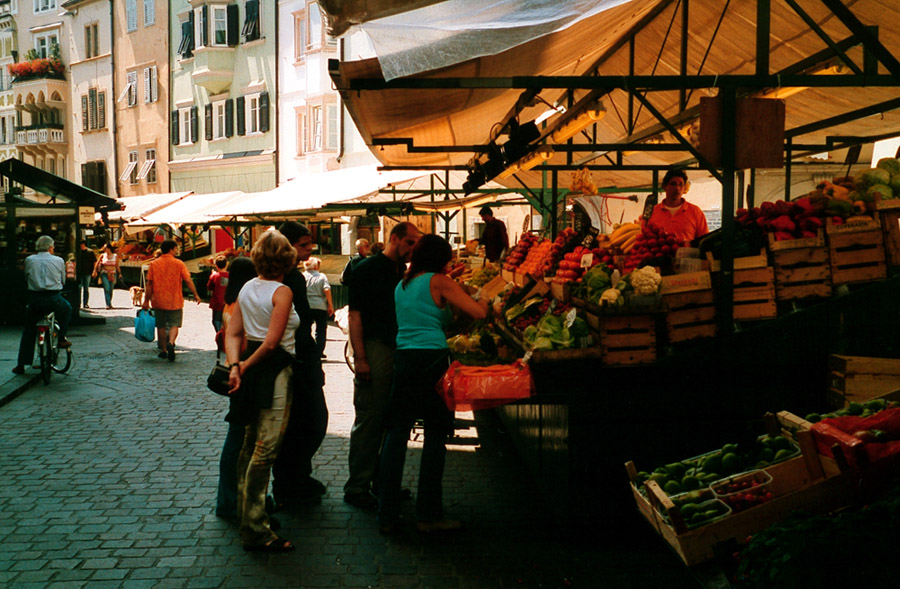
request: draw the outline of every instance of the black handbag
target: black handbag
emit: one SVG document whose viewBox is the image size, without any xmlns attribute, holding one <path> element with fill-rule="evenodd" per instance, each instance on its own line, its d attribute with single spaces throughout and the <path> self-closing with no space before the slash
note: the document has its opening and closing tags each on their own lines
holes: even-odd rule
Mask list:
<svg viewBox="0 0 900 589">
<path fill-rule="evenodd" d="M 230 384 L 229 386 L 230 369 L 218 363 L 216 363 L 207 379 L 207 385 L 210 390 L 218 395 L 229 396 Z"/>
</svg>

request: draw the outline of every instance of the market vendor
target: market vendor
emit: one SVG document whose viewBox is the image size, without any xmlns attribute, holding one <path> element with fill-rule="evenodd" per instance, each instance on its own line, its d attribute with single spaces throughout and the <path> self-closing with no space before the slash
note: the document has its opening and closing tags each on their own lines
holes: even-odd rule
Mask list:
<svg viewBox="0 0 900 589">
<path fill-rule="evenodd" d="M 494 217 L 492 209 L 488 206 L 484 206 L 479 211 L 485 226 L 481 237 L 478 241 L 485 246 L 485 255 L 488 260 L 492 262 L 497 262 L 508 247 L 508 239 L 506 227 L 504 223 Z"/>
<path fill-rule="evenodd" d="M 681 169 L 670 169 L 663 178 L 663 186 L 666 195 L 663 201 L 654 207 L 649 223 L 661 228 L 670 234 L 674 234 L 679 241 L 683 243 L 689 242 L 709 232 L 705 216 L 699 207 L 686 201 L 684 195 L 687 190 L 688 180 L 685 171 Z"/>
</svg>

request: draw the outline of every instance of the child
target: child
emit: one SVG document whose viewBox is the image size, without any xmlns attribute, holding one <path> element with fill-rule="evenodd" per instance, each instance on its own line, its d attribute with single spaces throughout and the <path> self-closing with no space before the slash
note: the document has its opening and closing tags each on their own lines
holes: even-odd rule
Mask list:
<svg viewBox="0 0 900 589">
<path fill-rule="evenodd" d="M 212 311 L 212 323 L 217 333 L 222 328 L 222 312 L 225 305 L 224 300 L 224 295 L 228 282 L 229 273 L 225 270 L 227 263 L 225 256 L 217 256 L 214 261 L 216 268 L 211 274 L 207 284 L 207 289 L 209 293 L 209 306 Z"/>
</svg>

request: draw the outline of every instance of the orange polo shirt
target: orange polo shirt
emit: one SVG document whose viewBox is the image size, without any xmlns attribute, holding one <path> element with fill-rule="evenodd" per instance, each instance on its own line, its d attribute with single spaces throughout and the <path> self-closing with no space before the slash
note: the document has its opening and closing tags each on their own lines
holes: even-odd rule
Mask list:
<svg viewBox="0 0 900 589">
<path fill-rule="evenodd" d="M 161 256 L 150 264 L 147 279 L 152 285 L 151 304 L 154 309 L 169 310 L 175 310 L 183 308 L 184 302 L 182 287 L 182 281 L 191 281 L 190 273 L 184 263 L 169 253 Z"/>
<path fill-rule="evenodd" d="M 675 235 L 679 242 L 691 241 L 695 238 L 709 233 L 706 218 L 700 208 L 684 200 L 682 206 L 673 215 L 662 202 L 654 207 L 649 223 L 662 228 L 668 233 Z"/>
</svg>

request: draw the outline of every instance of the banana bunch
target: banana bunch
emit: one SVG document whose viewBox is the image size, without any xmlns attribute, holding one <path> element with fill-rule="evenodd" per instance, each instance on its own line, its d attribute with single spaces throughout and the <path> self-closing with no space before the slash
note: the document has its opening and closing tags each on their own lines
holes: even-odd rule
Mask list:
<svg viewBox="0 0 900 589">
<path fill-rule="evenodd" d="M 572 182 L 569 188 L 570 191 L 585 194 L 597 194 L 597 189 L 593 181 L 591 172 L 586 166 L 573 174 Z"/>
<path fill-rule="evenodd" d="M 618 247 L 626 254 L 633 248 L 634 244 L 641 233 L 641 227 L 639 223 L 626 223 L 614 226 L 614 231 L 610 234 L 608 243 L 604 244 L 607 248 Z"/>
</svg>

